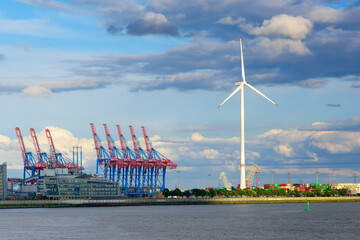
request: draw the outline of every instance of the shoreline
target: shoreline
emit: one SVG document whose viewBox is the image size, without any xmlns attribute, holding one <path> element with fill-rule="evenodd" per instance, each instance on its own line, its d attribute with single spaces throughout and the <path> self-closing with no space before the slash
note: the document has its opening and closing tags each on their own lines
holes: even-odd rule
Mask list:
<svg viewBox="0 0 360 240">
<path fill-rule="evenodd" d="M 163 205 L 197 205 L 220 204 L 265 204 L 288 203 L 306 203 L 304 202 L 317 203 L 342 202 L 360 202 L 360 196 L 354 197 L 270 197 L 234 198 L 188 198 L 166 199 L 103 199 L 99 200 L 93 199 L 70 199 L 48 200 L 10 200 L 0 201 L 0 209 L 13 208 L 48 208 L 71 207 L 95 207 L 118 206 L 140 206 Z"/>
</svg>

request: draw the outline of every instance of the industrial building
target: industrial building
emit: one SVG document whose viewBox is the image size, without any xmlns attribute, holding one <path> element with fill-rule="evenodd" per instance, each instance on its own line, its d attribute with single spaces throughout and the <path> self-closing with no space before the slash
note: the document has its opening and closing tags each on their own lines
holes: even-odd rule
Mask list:
<svg viewBox="0 0 360 240">
<path fill-rule="evenodd" d="M 49 198 L 105 198 L 118 197 L 120 196 L 119 185 L 117 182 L 110 182 L 96 176 L 87 174 L 71 175 L 64 173 L 59 174 L 55 169 L 46 169 L 40 176 L 37 182 L 37 186 L 36 191 L 38 196 L 41 196 Z"/>
<path fill-rule="evenodd" d="M 7 165 L 8 164 L 4 163 L 0 165 L 0 200 L 5 200 L 7 197 Z"/>
</svg>

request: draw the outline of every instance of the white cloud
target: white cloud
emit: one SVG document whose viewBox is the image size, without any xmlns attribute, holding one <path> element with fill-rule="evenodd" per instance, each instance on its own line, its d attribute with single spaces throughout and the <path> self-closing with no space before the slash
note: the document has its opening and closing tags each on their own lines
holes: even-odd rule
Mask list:
<svg viewBox="0 0 360 240">
<path fill-rule="evenodd" d="M 216 23 L 218 24 L 231 25 L 237 25 L 244 22 L 245 20 L 244 18 L 240 17 L 236 19 L 232 19 L 232 17 L 228 17 L 230 16 L 219 19 Z"/>
<path fill-rule="evenodd" d="M 53 92 L 49 89 L 45 87 L 39 86 L 30 86 L 22 90 L 22 95 L 26 97 L 49 97 L 52 93 Z"/>
<path fill-rule="evenodd" d="M 281 145 L 278 145 L 274 147 L 274 151 L 280 154 L 284 155 L 288 157 L 291 157 L 293 155 L 293 151 L 292 147 L 291 147 L 287 145 L 279 144 Z"/>
<path fill-rule="evenodd" d="M 20 34 L 22 35 L 39 36 L 46 37 L 63 36 L 64 34 L 64 30 L 59 28 L 60 27 L 50 26 L 50 25 L 46 20 L 40 19 L 33 19 L 15 20 L 1 19 L 0 17 L 0 33 Z"/>
<path fill-rule="evenodd" d="M 304 45 L 304 43 L 299 40 L 287 39 L 280 38 L 276 39 L 272 39 L 265 37 L 260 37 L 254 40 L 254 41 L 256 52 L 259 53 L 265 54 L 269 57 L 275 58 L 280 55 L 284 53 L 290 53 L 301 56 L 310 54 L 311 53 L 309 49 Z"/>
<path fill-rule="evenodd" d="M 314 22 L 325 23 L 335 23 L 340 21 L 344 18 L 343 13 L 339 10 L 328 7 L 319 6 L 315 8 L 307 14 L 309 19 L 310 19 Z"/>
<path fill-rule="evenodd" d="M 311 21 L 301 16 L 294 17 L 284 14 L 274 16 L 269 20 L 264 21 L 261 27 L 257 27 L 250 30 L 250 33 L 256 35 L 265 35 L 278 37 L 289 38 L 297 40 L 305 39 L 311 32 L 313 26 Z"/>
</svg>

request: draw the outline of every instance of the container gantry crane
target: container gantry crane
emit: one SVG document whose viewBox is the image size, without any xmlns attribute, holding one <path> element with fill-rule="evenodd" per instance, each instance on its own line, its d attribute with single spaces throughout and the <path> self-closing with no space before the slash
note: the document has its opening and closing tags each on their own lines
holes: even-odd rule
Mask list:
<svg viewBox="0 0 360 240">
<path fill-rule="evenodd" d="M 15 130 L 18 140 L 24 164 L 23 177 L 24 181 L 27 177 L 32 177 L 39 173 L 39 170 L 36 170 L 35 167 L 36 162 L 37 164 L 36 158 L 34 154 L 30 152 L 27 152 L 25 146 L 20 128 L 16 126 Z"/>
<path fill-rule="evenodd" d="M 125 162 L 124 160 L 124 156 L 121 150 L 116 147 L 115 142 L 111 136 L 108 128 L 107 124 L 103 124 L 104 126 L 105 131 L 108 144 L 109 153 L 110 153 L 109 169 L 110 177 L 111 181 L 123 182 L 120 178 L 124 179 L 125 173 L 124 175 L 124 170 L 126 170 L 127 164 L 126 160 Z"/>
<path fill-rule="evenodd" d="M 153 146 L 150 139 L 147 134 L 146 129 L 143 125 L 142 128 L 147 149 L 149 156 L 149 162 L 151 159 L 151 161 L 155 160 L 156 161 L 155 168 L 155 175 L 154 173 L 155 181 L 155 189 L 160 189 L 158 190 L 164 191 L 165 187 L 165 180 L 166 172 L 167 168 L 171 169 L 175 169 L 177 168 L 177 164 L 173 162 L 157 151 Z"/>
<path fill-rule="evenodd" d="M 95 127 L 93 123 L 90 123 L 93 135 L 97 157 L 96 174 L 99 174 L 99 168 L 102 172 L 103 177 L 104 175 L 104 179 L 109 180 L 108 177 L 109 167 L 110 155 L 109 151 L 102 146 L 101 141 L 96 131 Z"/>
<path fill-rule="evenodd" d="M 145 182 L 147 182 L 146 178 L 148 177 L 148 173 L 147 175 L 148 170 L 147 165 L 148 167 L 148 154 L 141 148 L 140 143 L 135 134 L 134 128 L 131 125 L 129 126 L 133 142 L 134 149 L 136 158 L 135 159 L 136 163 L 138 163 L 140 167 L 137 170 L 135 174 L 135 186 L 139 192 L 146 192 L 146 189 Z"/>
<path fill-rule="evenodd" d="M 45 129 L 46 137 L 47 137 L 50 149 L 50 154 L 52 161 L 52 163 L 49 159 L 48 166 L 52 166 L 51 165 L 56 168 L 66 168 L 71 171 L 72 170 L 76 169 L 77 173 L 78 172 L 85 169 L 81 166 L 81 167 L 76 164 L 74 164 L 72 160 L 63 155 L 62 153 L 56 152 L 55 147 L 51 133 L 49 129 Z"/>
<path fill-rule="evenodd" d="M 120 126 L 116 125 L 121 145 L 121 149 L 123 153 L 124 158 L 123 160 L 127 165 L 127 166 L 124 172 L 124 176 L 122 180 L 122 185 L 124 189 L 124 193 L 126 194 L 129 192 L 134 192 L 134 189 L 131 189 L 131 183 L 134 176 L 137 170 L 140 166 L 136 161 L 136 156 L 135 152 L 131 149 L 129 147 L 127 143 L 127 141 L 123 134 Z"/>
<path fill-rule="evenodd" d="M 228 190 L 231 190 L 233 186 L 228 179 L 225 172 L 224 171 L 222 172 L 221 173 L 219 177 L 219 185 L 220 187 L 220 182 L 222 179 L 225 188 Z"/>
<path fill-rule="evenodd" d="M 254 162 L 248 172 L 247 176 L 246 177 L 246 187 L 249 188 L 252 186 L 254 176 L 256 172 L 260 172 L 260 169 Z"/>
<path fill-rule="evenodd" d="M 107 139 L 108 146 L 108 150 L 101 145 L 101 141 L 95 129 L 94 124 L 90 123 L 92 129 L 97 157 L 97 175 L 100 169 L 101 169 L 105 179 L 110 181 L 119 182 L 122 192 L 126 195 L 131 195 L 135 194 L 140 195 L 155 194 L 157 190 L 163 191 L 165 187 L 165 181 L 166 169 L 175 169 L 177 165 L 155 150 L 152 146 L 152 144 L 146 133 L 146 129 L 143 127 L 144 138 L 145 136 L 146 151 L 141 148 L 140 143 L 135 134 L 134 128 L 130 125 L 130 129 L 134 150 L 130 149 L 119 125 L 116 125 L 120 141 L 120 149 L 116 146 L 114 141 L 110 134 L 108 126 L 104 123 L 104 127 Z"/>
</svg>

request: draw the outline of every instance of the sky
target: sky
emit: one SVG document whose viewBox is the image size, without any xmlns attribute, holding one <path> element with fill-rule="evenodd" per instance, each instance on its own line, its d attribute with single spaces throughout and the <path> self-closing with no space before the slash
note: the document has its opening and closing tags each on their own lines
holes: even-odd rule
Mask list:
<svg viewBox="0 0 360 240">
<path fill-rule="evenodd" d="M 271 183 L 273 174 L 275 183 L 287 183 L 288 172 L 292 183 L 316 183 L 315 172 L 319 172 L 319 182 L 325 183 L 332 182 L 354 182 L 355 175 L 360 175 L 360 116 L 358 104 L 360 96 L 360 1 L 321 0 L 317 1 L 302 0 L 180 0 L 9 0 L 0 2 L 0 162 L 8 162 L 8 177 L 22 177 L 23 163 L 14 127 L 19 127 L 22 131 L 27 151 L 34 151 L 29 129 L 34 128 L 37 133 L 42 151 L 48 151 L 44 130 L 50 128 L 58 152 L 71 158 L 73 146 L 82 146 L 84 166 L 87 172 L 95 173 L 96 157 L 90 123 L 94 123 L 100 138 L 105 141 L 103 123 L 108 124 L 113 138 L 118 141 L 116 123 L 121 126 L 127 140 L 131 140 L 128 126 L 132 124 L 144 149 L 141 126 L 145 126 L 155 148 L 177 164 L 179 169 L 167 172 L 167 188 L 174 189 L 180 178 L 180 188 L 211 187 L 218 187 L 220 173 L 224 170 L 233 186 L 239 185 L 240 145 L 240 94 L 235 95 L 218 110 L 217 106 L 235 89 L 235 81 L 241 81 L 239 33 L 242 37 L 246 80 L 278 104 L 278 108 L 248 88 L 245 89 L 245 138 L 247 170 L 254 163 L 260 167 L 259 184 Z"/>
</svg>

